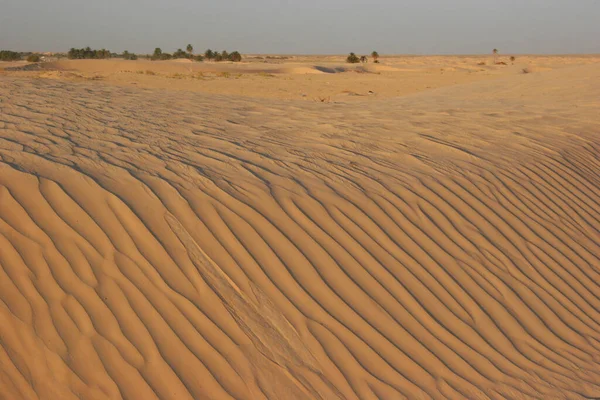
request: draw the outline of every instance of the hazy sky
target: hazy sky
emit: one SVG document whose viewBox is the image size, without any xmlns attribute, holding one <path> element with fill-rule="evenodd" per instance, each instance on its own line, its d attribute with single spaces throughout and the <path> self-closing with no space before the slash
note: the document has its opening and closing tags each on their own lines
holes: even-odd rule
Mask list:
<svg viewBox="0 0 600 400">
<path fill-rule="evenodd" d="M 149 53 L 156 47 L 170 52 L 191 42 L 196 49 L 236 49 L 244 53 L 301 53 L 305 54 L 363 52 L 377 50 L 381 53 L 443 54 L 452 53 L 466 54 L 489 53 L 495 47 L 502 53 L 600 53 L 600 0 L 260 0 L 34 0 L 0 0 L 0 48 L 22 51 L 65 51 L 72 47 L 106 48 L 116 52 L 124 50 Z"/>
</svg>

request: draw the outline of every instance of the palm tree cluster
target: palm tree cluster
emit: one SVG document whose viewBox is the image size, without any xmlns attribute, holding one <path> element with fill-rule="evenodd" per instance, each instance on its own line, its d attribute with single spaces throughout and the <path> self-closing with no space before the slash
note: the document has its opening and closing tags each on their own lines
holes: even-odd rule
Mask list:
<svg viewBox="0 0 600 400">
<path fill-rule="evenodd" d="M 368 62 L 368 57 L 366 56 L 362 56 L 358 57 L 354 52 L 351 52 L 346 59 L 346 62 L 351 63 L 360 63 L 358 62 L 364 63 Z M 377 51 L 374 51 L 370 54 L 373 59 L 375 63 L 379 63 L 378 59 L 379 55 Z"/>
<path fill-rule="evenodd" d="M 210 60 L 218 62 L 223 61 L 228 61 L 239 62 L 243 59 L 241 55 L 237 50 L 229 54 L 225 49 L 221 52 L 215 51 L 209 49 L 205 51 L 204 56 L 207 60 Z"/>
<path fill-rule="evenodd" d="M 71 48 L 67 54 L 69 59 L 104 59 L 111 58 L 112 55 L 110 51 L 105 49 L 97 50 L 93 50 L 89 47 L 79 49 Z"/>
<path fill-rule="evenodd" d="M 194 55 L 194 49 L 192 45 L 188 44 L 185 51 L 180 48 L 171 54 L 162 52 L 161 48 L 156 48 L 153 54 L 150 58 L 153 60 L 164 60 L 185 58 L 197 61 L 202 61 L 206 60 L 215 61 L 226 61 L 239 62 L 243 59 L 241 55 L 237 50 L 230 53 L 225 50 L 220 52 L 209 49 L 204 52 L 204 55 Z"/>
</svg>

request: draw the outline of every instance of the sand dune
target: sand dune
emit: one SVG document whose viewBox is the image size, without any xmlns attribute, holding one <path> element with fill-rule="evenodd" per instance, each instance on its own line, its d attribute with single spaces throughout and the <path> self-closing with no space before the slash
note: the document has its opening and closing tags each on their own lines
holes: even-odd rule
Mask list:
<svg viewBox="0 0 600 400">
<path fill-rule="evenodd" d="M 544 73 L 552 70 L 592 64 L 600 62 L 600 57 L 583 55 L 570 57 L 546 56 L 518 56 L 514 64 L 506 55 L 498 59 L 508 65 L 492 65 L 493 60 L 488 56 L 456 56 L 382 57 L 380 64 L 371 63 L 355 65 L 347 64 L 342 56 L 288 56 L 281 58 L 254 56 L 246 56 L 243 63 L 155 61 L 144 60 L 126 61 L 121 59 L 99 60 L 64 60 L 28 65 L 29 71 L 2 70 L 4 64 L 0 62 L 0 73 L 23 77 L 78 81 L 100 80 L 107 83 L 131 87 L 191 91 L 223 95 L 312 101 L 343 102 L 361 102 L 368 98 L 374 100 L 401 96 L 469 83 L 523 75 L 524 69 L 533 74 Z"/>
<path fill-rule="evenodd" d="M 52 80 L 0 75 L 0 399 L 587 399 L 600 397 L 600 65 L 594 64 L 456 85 L 400 97 L 343 104 L 290 101 L 109 85 L 102 82 Z"/>
</svg>

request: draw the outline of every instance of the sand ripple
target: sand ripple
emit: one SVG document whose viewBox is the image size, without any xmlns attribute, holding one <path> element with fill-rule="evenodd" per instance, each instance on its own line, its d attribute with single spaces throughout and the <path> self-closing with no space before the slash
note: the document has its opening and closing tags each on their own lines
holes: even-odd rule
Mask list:
<svg viewBox="0 0 600 400">
<path fill-rule="evenodd" d="M 385 101 L 346 105 L 243 99 L 179 92 L 120 88 L 95 84 L 0 77 L 0 399 L 580 399 L 600 397 L 600 95 L 600 67 L 590 67 L 514 77 Z"/>
</svg>

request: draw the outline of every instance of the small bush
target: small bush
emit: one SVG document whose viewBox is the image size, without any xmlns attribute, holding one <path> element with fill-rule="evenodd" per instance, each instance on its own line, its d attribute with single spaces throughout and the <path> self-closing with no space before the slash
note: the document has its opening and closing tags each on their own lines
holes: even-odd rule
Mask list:
<svg viewBox="0 0 600 400">
<path fill-rule="evenodd" d="M 35 63 L 40 62 L 40 56 L 36 54 L 32 54 L 27 57 L 27 62 Z"/>
<path fill-rule="evenodd" d="M 349 63 L 359 63 L 360 61 L 360 59 L 355 53 L 351 52 L 348 56 L 346 60 Z"/>
</svg>

